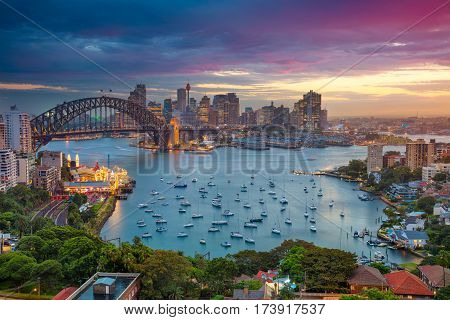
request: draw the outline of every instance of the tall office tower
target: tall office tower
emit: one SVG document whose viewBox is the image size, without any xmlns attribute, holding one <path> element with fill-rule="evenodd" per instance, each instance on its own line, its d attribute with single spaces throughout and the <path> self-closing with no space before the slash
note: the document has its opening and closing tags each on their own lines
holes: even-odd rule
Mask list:
<svg viewBox="0 0 450 320">
<path fill-rule="evenodd" d="M 284 125 L 289 123 L 289 108 L 287 108 L 282 105 L 281 106 L 274 109 L 274 116 L 272 122 L 273 124 Z"/>
<path fill-rule="evenodd" d="M 434 162 L 435 148 L 435 141 L 430 139 L 430 143 L 425 142 L 423 139 L 419 139 L 411 143 L 406 143 L 406 165 L 412 170 L 419 168 L 428 166 Z"/>
<path fill-rule="evenodd" d="M 239 122 L 240 108 L 240 104 L 239 99 L 235 93 L 229 93 L 227 94 L 228 102 L 228 116 L 227 123 L 233 125 L 238 124 Z"/>
<path fill-rule="evenodd" d="M 189 100 L 189 106 L 188 110 L 191 112 L 196 112 L 197 110 L 197 102 L 195 98 L 191 97 Z"/>
<path fill-rule="evenodd" d="M 297 121 L 295 125 L 299 128 L 305 129 L 306 127 L 306 119 L 307 121 L 305 109 L 306 109 L 306 101 L 302 100 L 297 101 L 299 102 L 294 103 L 293 113 L 294 112 L 295 112 L 293 121 L 294 119 L 295 121 L 295 117 L 297 117 Z"/>
<path fill-rule="evenodd" d="M 186 102 L 187 97 L 187 93 L 186 89 L 182 88 L 181 88 L 177 90 L 177 105 L 176 110 L 180 112 L 182 112 L 186 111 L 186 106 L 187 106 Z"/>
<path fill-rule="evenodd" d="M 270 106 L 263 106 L 261 109 L 257 110 L 257 124 L 260 125 L 268 125 L 273 123 L 275 112 L 276 107 L 272 104 L 274 103 L 272 101 Z"/>
<path fill-rule="evenodd" d="M 328 126 L 327 114 L 328 114 L 326 109 L 322 109 L 324 110 L 320 110 L 320 126 L 321 130 L 325 130 L 328 129 L 329 125 Z"/>
<path fill-rule="evenodd" d="M 16 156 L 13 150 L 9 149 L 2 149 L 0 152 L 0 191 L 7 191 L 17 185 L 17 163 Z"/>
<path fill-rule="evenodd" d="M 369 144 L 367 148 L 367 174 L 370 174 L 371 172 L 380 171 L 383 167 L 383 145 L 379 144 Z"/>
<path fill-rule="evenodd" d="M 218 125 L 222 125 L 227 124 L 228 114 L 228 105 L 229 103 L 227 95 L 220 94 L 222 95 L 215 95 L 213 99 L 213 109 L 218 112 L 217 113 L 217 123 Z"/>
<path fill-rule="evenodd" d="M 308 93 L 303 95 L 303 100 L 305 101 L 305 105 L 304 112 L 306 120 L 306 129 L 309 131 L 314 131 L 320 129 L 320 121 L 321 99 L 321 95 L 311 90 Z"/>
<path fill-rule="evenodd" d="M 14 151 L 21 153 L 32 153 L 32 142 L 30 120 L 30 115 L 26 113 L 17 110 L 16 106 L 12 106 L 9 112 L 5 112 L 3 115 L 3 119 L 5 126 L 5 148 L 11 149 Z"/>
<path fill-rule="evenodd" d="M 172 100 L 170 99 L 165 99 L 163 105 L 163 115 L 166 121 L 169 122 L 170 122 L 171 118 L 172 118 L 173 104 Z"/>
<path fill-rule="evenodd" d="M 145 84 L 137 84 L 135 89 L 132 91 L 130 93 L 128 100 L 137 104 L 143 107 L 145 107 L 147 103 L 146 102 L 146 88 Z"/>
<path fill-rule="evenodd" d="M 197 117 L 199 121 L 200 122 L 206 124 L 210 123 L 209 122 L 210 98 L 205 95 L 202 98 L 197 109 Z"/>
<path fill-rule="evenodd" d="M 254 109 L 251 107 L 246 107 L 244 112 L 241 114 L 240 119 L 240 124 L 243 125 L 247 126 L 256 125 L 256 112 L 252 110 Z"/>
</svg>

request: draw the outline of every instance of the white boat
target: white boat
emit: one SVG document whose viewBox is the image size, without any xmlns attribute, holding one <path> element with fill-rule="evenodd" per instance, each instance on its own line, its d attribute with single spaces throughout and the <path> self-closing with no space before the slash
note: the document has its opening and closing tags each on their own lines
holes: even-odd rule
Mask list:
<svg viewBox="0 0 450 320">
<path fill-rule="evenodd" d="M 141 204 L 138 204 L 138 208 L 144 208 L 148 207 L 148 204 L 143 203 L 139 203 Z"/>
<path fill-rule="evenodd" d="M 143 233 L 141 237 L 144 238 L 148 238 L 152 237 L 152 234 L 148 232 L 144 232 L 146 233 Z"/>
<path fill-rule="evenodd" d="M 186 213 L 187 212 L 186 209 L 182 208 L 179 208 L 178 211 L 180 213 Z"/>
<path fill-rule="evenodd" d="M 317 207 L 314 205 L 310 205 L 309 208 L 311 210 L 317 210 Z"/>
<path fill-rule="evenodd" d="M 162 217 L 162 215 L 158 213 L 154 213 L 153 212 L 152 217 L 158 218 Z"/>
<path fill-rule="evenodd" d="M 231 247 L 231 243 L 227 241 L 223 242 L 222 241 L 221 246 L 222 246 L 226 248 Z"/>
<path fill-rule="evenodd" d="M 280 210 L 280 212 L 284 212 L 286 209 L 286 207 L 281 207 Z"/>
<path fill-rule="evenodd" d="M 159 194 L 160 193 L 155 190 L 152 190 L 151 195 L 155 195 L 154 196 Z"/>
<path fill-rule="evenodd" d="M 186 201 L 183 201 L 179 204 L 182 206 L 190 206 L 192 205 L 188 202 L 190 201 L 184 200 Z"/>
<path fill-rule="evenodd" d="M 255 242 L 255 240 L 251 238 L 246 238 L 243 240 L 247 243 L 254 244 Z"/>
<path fill-rule="evenodd" d="M 192 181 L 194 183 L 195 183 L 199 180 L 197 178 L 193 178 Z"/>
<path fill-rule="evenodd" d="M 221 202 L 221 199 L 217 197 L 215 198 L 213 198 L 212 201 L 219 202 Z"/>
<path fill-rule="evenodd" d="M 221 193 L 217 193 L 216 196 L 218 198 L 222 198 L 223 197 Z"/>
<path fill-rule="evenodd" d="M 226 211 L 225 209 L 222 215 L 227 217 L 234 216 L 234 213 L 227 209 Z"/>
<path fill-rule="evenodd" d="M 312 218 L 311 217 L 309 221 L 311 222 L 309 223 L 316 223 L 316 219 L 313 217 Z"/>
<path fill-rule="evenodd" d="M 179 232 L 177 235 L 177 237 L 181 238 L 184 237 L 188 237 L 188 234 L 183 232 Z"/>
<path fill-rule="evenodd" d="M 231 232 L 230 235 L 231 238 L 243 238 L 243 235 L 241 233 L 237 232 Z"/>
<path fill-rule="evenodd" d="M 214 226 L 210 227 L 209 226 L 208 232 L 219 232 L 220 230 L 220 229 Z"/>
<path fill-rule="evenodd" d="M 146 223 L 141 223 L 137 225 L 139 228 L 146 227 L 147 226 Z"/>
<path fill-rule="evenodd" d="M 317 195 L 318 197 L 322 197 L 323 195 L 323 194 L 320 190 Z"/>
<path fill-rule="evenodd" d="M 202 214 L 198 214 L 194 213 L 193 215 L 192 213 L 192 218 L 194 219 L 203 218 L 203 215 Z"/>
<path fill-rule="evenodd" d="M 158 200 L 165 200 L 165 197 L 164 196 L 160 196 L 159 198 L 158 196 Z"/>
<path fill-rule="evenodd" d="M 187 223 L 186 225 L 185 223 L 183 227 L 186 228 L 190 228 L 194 226 L 194 224 L 192 223 Z"/>
<path fill-rule="evenodd" d="M 281 204 L 288 204 L 288 200 L 283 196 L 279 201 Z"/>
<path fill-rule="evenodd" d="M 266 190 L 264 187 L 260 187 L 259 190 L 260 191 L 262 192 Z"/>
<path fill-rule="evenodd" d="M 157 202 L 155 201 L 151 201 L 150 204 L 155 204 Z"/>
<path fill-rule="evenodd" d="M 180 199 L 184 199 L 185 197 L 181 195 L 176 195 L 175 199 L 179 200 Z"/>
<path fill-rule="evenodd" d="M 331 200 L 329 203 L 329 207 L 333 207 L 334 205 L 334 200 Z"/>
<path fill-rule="evenodd" d="M 164 181 L 164 180 L 161 176 L 160 181 Z"/>
<path fill-rule="evenodd" d="M 260 201 L 258 201 L 260 204 L 264 204 L 265 203 L 263 199 L 262 198 L 258 200 Z"/>
<path fill-rule="evenodd" d="M 211 203 L 213 207 L 221 208 L 222 204 L 221 203 L 216 201 L 212 201 L 212 203 Z"/>
<path fill-rule="evenodd" d="M 266 211 L 262 211 L 264 212 L 261 212 L 261 216 L 263 217 L 267 217 L 268 216 Z"/>
<path fill-rule="evenodd" d="M 164 232 L 168 230 L 168 228 L 166 227 L 160 227 L 156 228 L 156 231 L 159 232 Z"/>
<path fill-rule="evenodd" d="M 311 227 L 310 225 L 310 229 L 312 232 L 316 232 L 317 230 L 317 229 L 313 224 Z"/>
<path fill-rule="evenodd" d="M 203 187 L 202 186 L 199 190 L 200 193 L 208 193 L 208 191 Z"/>
<path fill-rule="evenodd" d="M 228 223 L 228 221 L 226 220 L 215 220 L 210 224 L 215 225 L 227 225 Z"/>
<path fill-rule="evenodd" d="M 273 227 L 271 232 L 275 234 L 281 234 L 281 232 L 278 228 L 274 227 L 274 229 Z"/>
<path fill-rule="evenodd" d="M 148 213 L 152 213 L 153 211 L 153 209 L 146 209 L 145 212 Z"/>
<path fill-rule="evenodd" d="M 243 207 L 248 209 L 251 208 L 250 202 L 249 204 L 248 202 L 244 204 Z"/>
<path fill-rule="evenodd" d="M 305 191 L 307 191 L 307 187 L 305 185 L 304 190 Z"/>
<path fill-rule="evenodd" d="M 183 181 L 178 181 L 180 182 L 176 182 L 174 185 L 174 188 L 185 188 L 187 187 L 187 183 Z"/>
<path fill-rule="evenodd" d="M 246 186 L 242 186 L 240 190 L 242 192 L 247 192 L 247 187 Z"/>
<path fill-rule="evenodd" d="M 206 240 L 204 239 L 200 239 L 200 242 L 199 240 L 200 244 L 205 245 L 206 244 Z"/>
<path fill-rule="evenodd" d="M 245 222 L 244 224 L 244 228 L 256 228 L 258 227 L 257 224 L 250 222 Z"/>
<path fill-rule="evenodd" d="M 155 223 L 158 224 L 163 224 L 167 223 L 167 220 L 163 219 L 159 219 L 155 220 Z"/>
<path fill-rule="evenodd" d="M 142 219 L 138 220 L 137 219 L 137 224 L 140 224 L 146 222 Z"/>
<path fill-rule="evenodd" d="M 212 187 L 212 186 L 216 186 L 217 185 L 213 182 L 211 181 L 207 183 L 207 186 Z"/>
<path fill-rule="evenodd" d="M 291 225 L 292 224 L 292 220 L 290 218 L 286 218 L 285 220 L 285 224 Z"/>
<path fill-rule="evenodd" d="M 309 214 L 306 210 L 304 213 L 305 218 L 306 217 L 310 216 L 309 215 Z"/>
<path fill-rule="evenodd" d="M 235 197 L 234 201 L 239 202 L 241 201 L 239 197 L 239 194 L 236 194 L 236 199 Z"/>
<path fill-rule="evenodd" d="M 274 191 L 269 191 L 268 194 L 271 195 L 276 195 L 276 192 Z"/>
<path fill-rule="evenodd" d="M 341 211 L 340 214 L 341 217 L 344 217 L 345 215 L 344 211 Z"/>
<path fill-rule="evenodd" d="M 269 187 L 272 188 L 276 187 L 275 186 L 275 183 L 272 181 L 269 182 Z"/>
<path fill-rule="evenodd" d="M 167 181 L 166 184 L 173 184 L 173 182 L 171 181 Z"/>
</svg>

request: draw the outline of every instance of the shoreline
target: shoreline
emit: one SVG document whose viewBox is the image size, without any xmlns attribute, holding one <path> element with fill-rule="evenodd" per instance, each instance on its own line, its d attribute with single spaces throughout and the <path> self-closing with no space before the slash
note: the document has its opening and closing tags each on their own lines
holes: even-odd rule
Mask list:
<svg viewBox="0 0 450 320">
<path fill-rule="evenodd" d="M 90 232 L 98 236 L 100 235 L 101 231 L 108 220 L 112 215 L 114 213 L 117 201 L 117 200 L 114 196 L 110 195 L 105 201 L 99 210 L 98 209 L 97 215 L 94 220 L 89 222 L 86 227 Z"/>
</svg>

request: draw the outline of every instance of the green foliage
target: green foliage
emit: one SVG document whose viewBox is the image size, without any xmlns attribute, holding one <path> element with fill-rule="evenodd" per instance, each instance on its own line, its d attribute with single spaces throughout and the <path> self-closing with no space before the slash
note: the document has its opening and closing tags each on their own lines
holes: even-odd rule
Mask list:
<svg viewBox="0 0 450 320">
<path fill-rule="evenodd" d="M 348 165 L 338 168 L 338 171 L 342 174 L 349 176 L 353 178 L 360 178 L 365 176 L 367 171 L 367 166 L 365 162 L 366 161 L 358 160 L 350 160 Z"/>
<path fill-rule="evenodd" d="M 294 298 L 294 290 L 287 286 L 285 286 L 280 290 L 278 298 L 281 300 L 293 300 Z"/>
<path fill-rule="evenodd" d="M 77 207 L 79 207 L 87 202 L 87 195 L 78 193 L 76 193 L 72 195 L 71 200 Z"/>
<path fill-rule="evenodd" d="M 280 263 L 280 270 L 282 274 L 288 274 L 294 282 L 299 283 L 303 280 L 304 272 L 303 267 L 302 269 L 303 259 L 306 251 L 303 247 L 297 246 L 292 248 L 291 248 L 289 252 L 286 256 Z"/>
<path fill-rule="evenodd" d="M 261 281 L 257 280 L 243 280 L 236 284 L 234 288 L 237 289 L 242 289 L 247 288 L 250 290 L 259 290 L 262 286 L 262 285 Z"/>
<path fill-rule="evenodd" d="M 382 291 L 376 288 L 371 288 L 363 291 L 361 294 L 357 295 L 342 296 L 339 300 L 399 300 L 399 298 L 393 293 L 390 290 L 386 291 Z"/>
<path fill-rule="evenodd" d="M 450 300 L 450 286 L 446 286 L 446 287 L 439 289 L 436 294 L 435 299 L 440 300 Z"/>
<path fill-rule="evenodd" d="M 41 285 L 44 289 L 48 288 L 52 288 L 58 285 L 58 284 L 63 277 L 62 264 L 55 260 L 46 260 L 41 263 L 36 265 L 33 271 L 33 278 L 37 279 L 39 278 Z"/>
<path fill-rule="evenodd" d="M 421 179 L 421 171 L 417 171 L 412 172 L 408 167 L 404 166 L 398 166 L 391 168 L 384 168 L 381 172 L 381 178 L 379 184 L 375 186 L 378 191 L 382 190 L 394 183 L 406 183 L 412 181 Z"/>
<path fill-rule="evenodd" d="M 237 266 L 232 260 L 225 258 L 216 258 L 208 262 L 206 269 L 206 282 L 212 296 L 213 295 L 220 294 L 231 295 L 231 290 L 233 287 L 233 278 L 237 276 L 238 270 Z"/>
<path fill-rule="evenodd" d="M 429 214 L 432 214 L 433 212 L 433 208 L 436 202 L 435 198 L 431 196 L 424 196 L 426 197 L 422 197 L 416 201 L 416 208 L 421 211 L 423 211 Z"/>
<path fill-rule="evenodd" d="M 382 274 L 386 274 L 391 272 L 390 268 L 386 266 L 381 262 L 374 262 L 370 264 L 370 266 L 375 268 L 379 270 L 381 273 Z"/>
<path fill-rule="evenodd" d="M 17 252 L 12 252 L 0 256 L 0 280 L 7 280 L 12 281 L 15 285 L 19 285 L 30 279 L 30 276 L 36 266 L 36 260 L 33 258 L 28 256 L 23 253 Z"/>
</svg>

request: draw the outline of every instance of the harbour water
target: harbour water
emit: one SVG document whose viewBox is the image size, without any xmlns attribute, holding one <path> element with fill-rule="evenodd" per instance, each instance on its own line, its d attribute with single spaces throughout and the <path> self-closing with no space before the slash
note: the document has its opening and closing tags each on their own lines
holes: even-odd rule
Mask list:
<svg viewBox="0 0 450 320">
<path fill-rule="evenodd" d="M 181 152 L 155 153 L 130 147 L 130 140 L 105 138 L 88 141 L 55 141 L 47 145 L 45 149 L 62 151 L 73 156 L 78 152 L 81 164 L 94 165 L 96 161 L 105 166 L 110 155 L 110 166 L 117 165 L 128 170 L 129 174 L 137 183 L 134 191 L 125 201 L 118 201 L 115 211 L 104 227 L 100 235 L 105 239 L 119 238 L 123 241 L 130 241 L 136 236 L 140 237 L 146 231 L 153 236 L 142 241 L 153 248 L 178 250 L 188 255 L 210 253 L 213 258 L 246 249 L 269 250 L 287 239 L 302 239 L 323 247 L 336 248 L 368 256 L 376 250 L 388 256 L 389 261 L 399 263 L 419 261 L 417 257 L 402 250 L 394 251 L 384 248 L 372 249 L 365 243 L 370 237 L 353 239 L 353 232 L 366 228 L 375 236 L 383 215 L 384 203 L 377 199 L 370 201 L 358 200 L 357 184 L 323 176 L 292 175 L 291 170 L 298 169 L 310 172 L 321 169 L 328 169 L 347 164 L 350 159 L 365 159 L 367 148 L 359 146 L 293 150 L 275 149 L 260 151 L 231 148 L 216 149 L 210 154 L 197 154 Z M 158 233 L 152 213 L 146 213 L 144 209 L 153 209 L 153 213 L 160 213 L 167 222 L 167 231 Z M 253 217 L 260 217 L 263 210 L 268 214 L 256 228 L 244 228 L 244 223 Z M 229 225 L 219 226 L 220 232 L 207 232 L 213 220 L 227 220 Z M 238 231 L 245 236 L 255 240 L 254 244 L 245 243 L 243 239 L 230 238 L 231 231 Z M 222 209 L 213 207 L 210 203 L 217 193 L 221 194 Z M 192 206 L 184 207 L 187 213 L 178 213 L 182 200 L 188 200 Z M 285 211 L 281 212 L 280 200 L 284 195 L 288 201 Z M 188 183 L 186 188 L 173 188 L 176 181 Z M 235 215 L 231 217 L 222 216 L 224 209 L 230 209 Z M 310 230 L 312 216 L 316 221 L 317 233 Z M 198 191 L 202 186 L 208 191 L 204 199 Z M 137 220 L 145 220 L 146 227 L 138 227 Z M 192 213 L 202 214 L 204 218 L 192 219 Z M 275 225 L 282 232 L 278 235 L 271 232 Z M 225 241 L 231 242 L 231 247 L 225 248 L 220 244 Z M 189 236 L 181 238 L 177 237 L 178 232 L 185 232 Z M 274 200 L 268 191 L 275 191 L 278 198 Z M 139 209 L 138 204 L 148 203 L 148 208 Z M 275 188 L 269 188 L 269 179 L 274 180 Z M 160 193 L 157 197 L 150 195 L 152 189 Z M 288 216 L 292 221 L 291 226 L 284 222 Z M 248 192 L 241 192 L 241 187 L 245 184 Z M 250 203 L 251 209 L 244 208 L 243 203 Z M 306 209 L 310 205 L 315 205 L 317 210 Z M 323 190 L 323 196 L 318 198 L 319 189 Z M 184 228 L 188 223 L 193 223 L 194 227 Z M 304 217 L 305 210 L 309 212 L 309 218 Z M 335 201 L 333 207 L 328 206 L 331 200 Z M 199 244 L 201 239 L 206 240 L 206 244 Z M 176 195 L 185 197 L 177 201 Z M 236 203 L 237 193 L 241 201 Z M 209 181 L 216 186 L 207 186 Z M 197 182 L 192 182 L 192 178 L 198 178 Z M 304 187 L 308 188 L 308 193 L 304 193 Z M 345 217 L 339 216 L 342 210 Z M 315 180 L 315 189 L 311 180 Z M 163 196 L 165 200 L 156 200 Z M 258 202 L 263 198 L 264 204 Z"/>
</svg>

